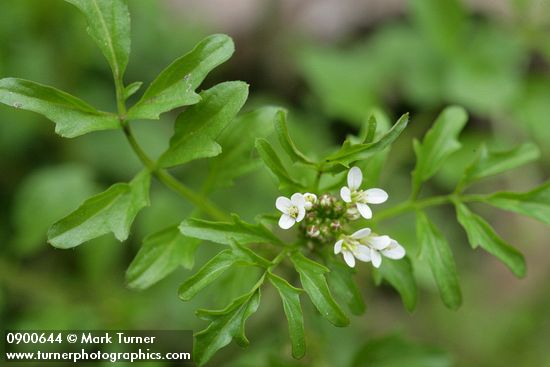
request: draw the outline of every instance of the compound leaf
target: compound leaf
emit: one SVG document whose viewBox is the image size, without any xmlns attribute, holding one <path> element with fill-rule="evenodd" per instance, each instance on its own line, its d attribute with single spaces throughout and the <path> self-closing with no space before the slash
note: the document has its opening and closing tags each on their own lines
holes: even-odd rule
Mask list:
<svg viewBox="0 0 550 367">
<path fill-rule="evenodd" d="M 197 239 L 183 236 L 177 226 L 173 226 L 147 236 L 143 241 L 143 244 L 132 262 L 126 272 L 126 279 L 130 288 L 144 289 L 149 287 L 164 278 L 180 266 L 183 266 L 188 269 L 193 268 L 195 252 L 201 241 Z"/>
<path fill-rule="evenodd" d="M 116 80 L 121 80 L 128 62 L 130 50 L 130 15 L 125 1 L 121 0 L 65 0 L 74 5 L 85 15 L 88 25 L 88 32 L 102 52 L 110 65 Z"/>
<path fill-rule="evenodd" d="M 307 258 L 300 253 L 291 254 L 291 260 L 297 272 L 299 273 L 302 286 L 308 295 L 314 305 L 321 314 L 326 319 L 336 326 L 342 327 L 349 325 L 349 320 L 340 307 L 334 299 L 330 291 L 324 274 L 330 271 L 324 266 Z"/>
<path fill-rule="evenodd" d="M 536 145 L 531 143 L 527 143 L 518 146 L 510 150 L 504 151 L 489 151 L 485 145 L 482 145 L 478 156 L 474 162 L 466 169 L 460 186 L 463 187 L 471 183 L 484 178 L 499 174 L 523 165 L 537 159 L 540 155 L 540 151 Z"/>
<path fill-rule="evenodd" d="M 415 170 L 413 172 L 413 191 L 417 191 L 422 182 L 426 181 L 438 171 L 451 154 L 460 149 L 461 145 L 457 138 L 467 122 L 468 117 L 466 112 L 463 108 L 456 106 L 452 106 L 444 109 L 438 117 L 430 130 L 426 134 L 422 143 L 415 140 L 414 145 L 414 149 L 417 159 Z"/>
<path fill-rule="evenodd" d="M 413 311 L 416 305 L 417 297 L 417 288 L 413 273 L 412 266 L 408 258 L 406 258 L 399 260 L 392 260 L 384 261 L 379 269 L 373 269 L 375 276 L 375 280 L 377 284 L 380 284 L 382 278 L 389 282 L 397 291 L 400 295 L 404 305 L 408 311 Z"/>
<path fill-rule="evenodd" d="M 391 129 L 376 141 L 371 143 L 365 143 L 353 144 L 350 140 L 346 140 L 342 146 L 341 149 L 326 158 L 326 163 L 337 163 L 345 167 L 349 167 L 354 162 L 366 159 L 377 153 L 382 151 L 393 143 L 401 134 L 408 124 L 409 120 L 409 116 L 408 113 L 401 116 Z M 374 134 L 374 132 L 369 132 L 367 138 L 371 139 Z M 372 119 L 369 122 L 369 130 L 371 130 L 373 126 Z"/>
<path fill-rule="evenodd" d="M 305 344 L 304 326 L 303 317 L 300 301 L 300 294 L 302 290 L 291 285 L 284 279 L 272 273 L 268 273 L 269 280 L 277 290 L 281 298 L 283 304 L 283 308 L 287 319 L 292 348 L 292 356 L 297 359 L 302 358 L 305 354 L 306 349 Z"/>
<path fill-rule="evenodd" d="M 182 222 L 179 227 L 181 233 L 187 236 L 222 244 L 230 245 L 235 242 L 240 244 L 257 243 L 280 243 L 281 241 L 275 236 L 262 224 L 250 224 L 241 220 L 237 215 L 232 215 L 232 222 L 215 222 L 198 219 L 189 219 Z"/>
<path fill-rule="evenodd" d="M 273 148 L 269 142 L 262 138 L 256 139 L 255 147 L 264 163 L 278 180 L 280 188 L 290 187 L 291 188 L 303 188 L 303 185 L 291 177 L 282 162 Z"/>
<path fill-rule="evenodd" d="M 249 342 L 245 334 L 245 322 L 252 314 L 256 312 L 260 302 L 260 290 L 257 289 L 236 299 L 223 310 L 197 310 L 196 314 L 199 318 L 210 321 L 209 327 L 195 334 L 194 354 L 194 361 L 200 366 L 204 365 L 217 351 L 227 345 L 234 339 L 242 347 L 248 346 Z"/>
<path fill-rule="evenodd" d="M 175 132 L 171 139 L 169 149 L 159 158 L 159 164 L 163 167 L 169 167 L 185 163 L 195 159 L 215 156 L 221 153 L 222 148 L 215 140 L 220 134 L 233 120 L 245 102 L 248 95 L 248 85 L 243 82 L 225 82 L 217 85 L 201 93 L 202 98 L 200 102 L 190 107 L 179 116 L 175 124 Z"/>
<path fill-rule="evenodd" d="M 210 71 L 230 58 L 234 50 L 234 44 L 230 37 L 223 35 L 212 35 L 199 42 L 192 51 L 177 59 L 165 69 L 158 76 L 149 86 L 142 97 L 128 112 L 128 119 L 158 119 L 160 114 L 182 106 L 191 105 L 199 102 L 201 98 L 195 91 Z"/>
<path fill-rule="evenodd" d="M 494 194 L 485 199 L 486 202 L 501 209 L 515 212 L 524 215 L 532 217 L 550 226 L 550 181 L 533 190 L 525 193 L 502 192 Z"/>
<path fill-rule="evenodd" d="M 446 306 L 452 309 L 458 309 L 462 302 L 462 296 L 454 259 L 452 252 L 446 239 L 441 233 L 423 212 L 417 212 L 417 233 L 418 243 L 421 249 L 421 253 L 425 255 L 430 267 L 442 299 Z"/>
<path fill-rule="evenodd" d="M 276 114 L 275 127 L 279 142 L 285 151 L 293 162 L 299 162 L 310 165 L 316 164 L 306 156 L 297 148 L 295 144 L 292 140 L 288 131 L 287 122 L 287 115 L 286 111 L 281 110 Z"/>
<path fill-rule="evenodd" d="M 149 204 L 150 173 L 142 170 L 130 183 L 117 183 L 105 191 L 88 199 L 76 210 L 64 218 L 52 225 L 48 232 L 48 242 L 53 246 L 59 248 L 71 248 L 79 245 L 87 241 L 112 231 L 119 241 L 127 240 L 132 222 L 139 211 Z"/>
<path fill-rule="evenodd" d="M 92 131 L 120 128 L 120 123 L 117 116 L 113 114 L 96 110 L 95 108 L 78 98 L 57 89 L 27 80 L 14 78 L 5 78 L 0 80 L 0 102 L 9 106 L 35 112 L 44 116 L 56 124 L 55 132 L 61 136 L 70 138 L 82 135 Z"/>
<path fill-rule="evenodd" d="M 228 249 L 220 252 L 199 269 L 196 273 L 188 278 L 179 288 L 178 292 L 180 299 L 187 301 L 193 298 L 199 292 L 217 279 L 223 272 L 236 263 L 239 259 L 234 255 L 232 251 Z"/>
<path fill-rule="evenodd" d="M 526 272 L 526 266 L 524 257 L 520 252 L 500 238 L 489 224 L 482 218 L 469 210 L 467 206 L 459 202 L 455 202 L 458 220 L 466 232 L 470 243 L 473 248 L 480 246 L 488 252 L 500 260 L 518 277 L 523 277 Z"/>
<path fill-rule="evenodd" d="M 330 272 L 327 275 L 327 281 L 331 288 L 335 293 L 337 297 L 343 300 L 354 315 L 360 315 L 364 313 L 366 308 L 363 298 L 353 278 L 353 270 L 341 263 L 332 261 L 329 265 Z"/>
</svg>

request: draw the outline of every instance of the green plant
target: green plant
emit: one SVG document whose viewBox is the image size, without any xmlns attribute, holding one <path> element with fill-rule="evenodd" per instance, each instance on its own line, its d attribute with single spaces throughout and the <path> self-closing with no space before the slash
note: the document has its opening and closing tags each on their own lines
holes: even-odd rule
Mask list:
<svg viewBox="0 0 550 367">
<path fill-rule="evenodd" d="M 550 225 L 550 182 L 528 193 L 467 194 L 463 191 L 476 181 L 498 174 L 536 159 L 540 153 L 534 145 L 526 144 L 509 151 L 495 152 L 482 147 L 453 192 L 443 196 L 420 198 L 421 188 L 461 146 L 457 138 L 467 122 L 467 113 L 461 107 L 449 107 L 443 111 L 423 140 L 414 144 L 417 161 L 412 177 L 412 193 L 410 199 L 386 209 L 373 212 L 367 204 L 383 203 L 388 195 L 380 189 L 361 191 L 362 171 L 370 183 L 377 180 L 392 145 L 407 127 L 410 118 L 405 114 L 389 130 L 373 116 L 364 124 L 359 136 L 348 138 L 339 149 L 319 159 L 313 159 L 302 152 L 292 140 L 287 127 L 285 110 L 267 106 L 245 114 L 238 115 L 247 98 L 248 88 L 244 82 L 224 82 L 199 93 L 195 91 L 211 70 L 228 59 L 234 50 L 231 39 L 223 34 L 208 37 L 161 72 L 135 104 L 127 109 L 126 100 L 140 89 L 141 81 L 125 85 L 123 79 L 130 52 L 130 18 L 124 1 L 71 1 L 87 17 L 90 34 L 108 61 L 113 74 L 117 113 L 104 112 L 69 94 L 31 81 L 11 78 L 0 79 L 0 103 L 42 114 L 56 123 L 56 132 L 63 137 L 74 137 L 97 130 L 120 129 L 145 167 L 128 183 L 119 183 L 85 201 L 79 208 L 53 225 L 48 232 L 48 241 L 57 248 L 71 248 L 111 231 L 120 242 L 128 238 L 132 223 L 139 211 L 149 204 L 149 187 L 152 175 L 195 206 L 195 214 L 181 223 L 148 236 L 127 271 L 127 281 L 132 288 L 142 289 L 154 284 L 181 265 L 192 268 L 195 251 L 202 241 L 216 242 L 226 246 L 180 286 L 179 297 L 188 301 L 235 264 L 260 269 L 260 275 L 248 292 L 237 297 L 224 310 L 198 310 L 196 315 L 210 322 L 208 327 L 195 335 L 195 360 L 201 365 L 233 340 L 246 347 L 245 322 L 259 308 L 262 288 L 269 282 L 280 296 L 288 323 L 293 356 L 300 359 L 305 353 L 305 339 L 301 300 L 306 294 L 320 314 L 336 326 L 346 326 L 350 321 L 335 298 L 345 303 L 353 314 L 364 313 L 365 305 L 354 279 L 354 270 L 344 264 L 333 252 L 343 253 L 346 263 L 353 268 L 356 259 L 374 264 L 373 279 L 379 285 L 384 279 L 399 292 L 407 309 L 412 310 L 416 303 L 416 284 L 413 275 L 414 264 L 420 256 L 427 258 L 445 306 L 458 309 L 462 299 L 455 262 L 446 238 L 427 216 L 426 209 L 450 203 L 456 207 L 458 221 L 465 230 L 472 247 L 481 247 L 501 260 L 518 277 L 525 275 L 525 261 L 519 252 L 500 238 L 485 220 L 470 210 L 468 203 L 480 202 L 534 217 Z M 283 215 L 261 214 L 253 225 L 223 211 L 207 195 L 239 176 L 261 166 L 261 161 L 278 181 L 281 192 L 292 199 L 280 198 L 274 202 Z M 161 114 L 182 106 L 188 106 L 177 118 L 169 147 L 157 160 L 151 160 L 132 134 L 131 121 L 144 119 L 157 120 Z M 374 235 L 384 221 L 407 212 L 416 212 L 418 244 L 399 243 L 389 237 Z M 201 191 L 197 193 L 166 170 L 205 157 L 209 159 L 210 169 Z M 269 140 L 274 130 L 279 147 Z M 277 223 L 284 230 L 294 227 L 289 234 L 278 230 Z M 294 279 L 297 274 L 300 280 L 300 289 Z M 392 259 L 382 261 L 380 253 Z M 295 164 L 287 167 L 287 159 Z"/>
</svg>

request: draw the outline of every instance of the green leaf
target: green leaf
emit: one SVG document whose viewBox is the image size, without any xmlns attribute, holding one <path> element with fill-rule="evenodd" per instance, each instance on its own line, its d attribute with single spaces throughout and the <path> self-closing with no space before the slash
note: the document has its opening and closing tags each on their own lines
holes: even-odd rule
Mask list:
<svg viewBox="0 0 550 367">
<path fill-rule="evenodd" d="M 299 273 L 302 286 L 318 311 L 329 321 L 336 326 L 341 327 L 349 325 L 349 320 L 340 307 L 336 302 L 330 292 L 324 274 L 330 271 L 326 267 L 305 257 L 300 253 L 295 253 L 291 256 L 291 260 L 297 272 Z"/>
<path fill-rule="evenodd" d="M 259 159 L 251 156 L 254 148 L 255 139 L 259 137 L 267 137 L 272 133 L 276 114 L 280 109 L 276 107 L 267 106 L 236 117 L 231 126 L 223 131 L 218 140 L 223 149 L 221 154 L 210 160 L 210 172 L 205 185 L 205 192 L 221 187 L 227 186 L 232 184 L 234 179 L 238 177 L 246 174 L 259 167 L 261 163 Z"/>
<path fill-rule="evenodd" d="M 438 117 L 430 130 L 426 134 L 422 143 L 414 140 L 414 148 L 417 159 L 415 170 L 413 172 L 413 192 L 417 192 L 420 187 L 421 183 L 427 180 L 437 172 L 451 154 L 460 149 L 461 145 L 457 138 L 467 122 L 468 117 L 466 112 L 463 108 L 456 106 L 452 106 L 444 109 Z"/>
<path fill-rule="evenodd" d="M 485 199 L 486 202 L 501 209 L 514 212 L 534 218 L 550 226 L 550 181 L 549 181 L 531 191 L 524 193 L 503 192 L 494 194 Z"/>
<path fill-rule="evenodd" d="M 258 289 L 253 292 L 242 296 L 236 299 L 223 310 L 197 310 L 196 314 L 200 318 L 211 322 L 207 328 L 195 334 L 195 341 L 193 354 L 194 360 L 199 366 L 203 365 L 220 349 L 227 345 L 234 339 L 242 347 L 248 346 L 249 342 L 245 335 L 245 321 L 257 310 L 260 300 L 260 290 Z"/>
<path fill-rule="evenodd" d="M 306 156 L 297 148 L 295 144 L 292 140 L 289 134 L 287 126 L 287 112 L 282 110 L 277 113 L 275 123 L 275 129 L 280 143 L 282 147 L 294 163 L 295 162 L 299 162 L 310 165 L 315 165 L 315 163 Z"/>
<path fill-rule="evenodd" d="M 513 247 L 501 239 L 484 219 L 470 211 L 467 206 L 459 202 L 455 202 L 458 220 L 466 232 L 470 243 L 473 248 L 480 246 L 488 252 L 499 259 L 518 277 L 523 277 L 526 272 L 526 267 L 525 260 L 522 254 Z"/>
<path fill-rule="evenodd" d="M 396 334 L 391 336 L 385 337 L 370 340 L 363 346 L 358 351 L 354 357 L 351 367 L 362 367 L 366 366 L 371 367 L 449 367 L 453 366 L 452 358 L 446 353 L 436 348 L 421 345 L 417 345 L 405 340 Z"/>
<path fill-rule="evenodd" d="M 368 120 L 367 125 L 367 135 L 366 135 L 364 143 L 371 143 L 374 139 L 376 134 L 377 126 L 377 122 L 376 118 L 374 114 L 371 114 Z"/>
<path fill-rule="evenodd" d="M 342 263 L 331 262 L 329 266 L 330 271 L 327 275 L 327 280 L 330 287 L 335 293 L 337 297 L 345 302 L 351 312 L 355 315 L 361 315 L 365 312 L 366 308 L 363 298 L 353 278 L 354 271 Z"/>
<path fill-rule="evenodd" d="M 285 168 L 282 162 L 273 148 L 269 142 L 262 138 L 256 140 L 255 146 L 261 158 L 265 164 L 274 175 L 278 179 L 280 188 L 303 188 L 302 184 L 293 179 Z"/>
<path fill-rule="evenodd" d="M 302 290 L 291 285 L 284 279 L 270 272 L 268 274 L 270 282 L 277 290 L 281 298 L 283 304 L 283 308 L 288 322 L 289 333 L 292 346 L 292 356 L 297 359 L 302 358 L 305 354 L 306 350 L 305 341 L 303 316 L 300 301 L 300 294 Z"/>
<path fill-rule="evenodd" d="M 466 169 L 460 185 L 461 188 L 475 181 L 501 173 L 523 165 L 539 158 L 540 152 L 537 146 L 531 143 L 528 143 L 518 146 L 510 150 L 497 152 L 489 151 L 485 145 L 481 146 L 479 154 L 475 161 Z"/>
<path fill-rule="evenodd" d="M 232 246 L 234 255 L 240 259 L 244 263 L 251 265 L 259 266 L 267 269 L 272 266 L 272 262 L 261 256 L 254 251 L 250 248 L 243 245 L 233 240 Z"/>
<path fill-rule="evenodd" d="M 230 58 L 234 50 L 234 44 L 230 37 L 223 35 L 212 35 L 199 42 L 192 51 L 177 59 L 164 70 L 158 76 L 147 89 L 142 97 L 128 112 L 128 119 L 158 119 L 160 114 L 178 107 L 195 104 L 201 100 L 200 96 L 194 90 L 200 85 L 210 71 Z"/>
<path fill-rule="evenodd" d="M 172 226 L 148 236 L 143 240 L 143 244 L 135 257 L 126 272 L 126 279 L 129 287 L 137 289 L 143 289 L 147 288 L 166 277 L 180 266 L 191 269 L 194 263 L 194 256 L 197 248 L 201 241 L 197 239 L 186 237 L 182 235 L 177 226 Z"/>
<path fill-rule="evenodd" d="M 449 308 L 454 310 L 459 308 L 462 302 L 462 296 L 454 259 L 452 252 L 446 239 L 441 233 L 423 212 L 419 211 L 417 214 L 417 233 L 418 243 L 421 249 L 421 253 L 425 255 L 434 277 L 444 304 Z"/>
<path fill-rule="evenodd" d="M 194 296 L 217 279 L 227 269 L 239 261 L 239 258 L 234 255 L 232 251 L 228 249 L 220 252 L 199 269 L 196 273 L 187 279 L 179 288 L 178 292 L 180 299 L 187 301 L 191 300 Z"/>
<path fill-rule="evenodd" d="M 175 125 L 175 132 L 171 139 L 169 149 L 159 158 L 159 164 L 163 167 L 170 167 L 185 163 L 195 159 L 215 156 L 221 154 L 222 148 L 215 140 L 234 118 L 245 102 L 248 95 L 248 85 L 243 82 L 225 82 L 217 85 L 201 93 L 202 100 L 197 104 L 186 109 L 177 119 Z"/>
<path fill-rule="evenodd" d="M 116 115 L 97 110 L 85 102 L 69 94 L 54 88 L 30 81 L 16 78 L 5 78 L 0 80 L 0 102 L 9 106 L 38 113 L 53 121 L 56 125 L 55 132 L 61 136 L 70 138 L 85 134 L 92 131 L 120 128 L 120 123 Z"/>
<path fill-rule="evenodd" d="M 124 99 L 126 100 L 136 93 L 141 87 L 143 83 L 144 82 L 138 81 L 136 82 L 134 82 L 125 87 L 124 92 Z"/>
<path fill-rule="evenodd" d="M 413 311 L 416 305 L 417 297 L 417 288 L 411 264 L 408 258 L 405 258 L 401 260 L 394 260 L 384 261 L 379 269 L 373 269 L 375 276 L 375 280 L 377 284 L 380 284 L 382 278 L 389 282 L 398 292 L 400 295 L 403 303 L 408 311 Z"/>
<path fill-rule="evenodd" d="M 65 0 L 74 5 L 85 15 L 88 25 L 88 32 L 102 52 L 110 65 L 116 80 L 121 80 L 128 62 L 130 50 L 130 15 L 125 1 L 121 0 Z"/>
<path fill-rule="evenodd" d="M 88 199 L 76 210 L 53 225 L 48 232 L 48 242 L 53 246 L 59 248 L 71 248 L 112 231 L 119 242 L 127 239 L 133 219 L 141 209 L 149 205 L 149 197 L 150 175 L 148 171 L 142 171 L 129 183 L 117 183 L 105 191 Z"/>
<path fill-rule="evenodd" d="M 352 144 L 350 140 L 345 141 L 340 150 L 326 158 L 326 163 L 337 163 L 345 167 L 349 167 L 354 162 L 366 159 L 390 146 L 401 134 L 408 124 L 409 118 L 408 113 L 400 117 L 400 118 L 389 131 L 378 140 L 372 143 L 368 143 Z"/>
<path fill-rule="evenodd" d="M 232 217 L 232 222 L 216 222 L 197 219 L 189 219 L 182 222 L 179 227 L 181 233 L 187 236 L 222 244 L 231 245 L 234 241 L 240 244 L 257 243 L 270 243 L 281 244 L 280 240 L 268 230 L 265 226 L 260 223 L 256 224 L 250 224 L 243 221 L 235 214 Z"/>
</svg>

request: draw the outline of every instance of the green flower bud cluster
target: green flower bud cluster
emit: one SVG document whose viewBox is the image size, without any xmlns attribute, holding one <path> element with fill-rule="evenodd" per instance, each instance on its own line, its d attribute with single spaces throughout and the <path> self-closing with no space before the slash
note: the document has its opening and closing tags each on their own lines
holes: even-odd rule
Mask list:
<svg viewBox="0 0 550 367">
<path fill-rule="evenodd" d="M 347 204 L 333 195 L 327 193 L 322 195 L 313 203 L 307 212 L 304 219 L 301 224 L 301 228 L 305 236 L 310 239 L 320 243 L 329 243 L 338 237 L 344 227 L 354 216 L 348 214 L 349 209 Z"/>
</svg>

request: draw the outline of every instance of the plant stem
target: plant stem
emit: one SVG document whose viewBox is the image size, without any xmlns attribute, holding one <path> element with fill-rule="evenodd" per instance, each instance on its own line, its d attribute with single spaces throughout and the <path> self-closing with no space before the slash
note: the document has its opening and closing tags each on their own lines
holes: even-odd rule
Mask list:
<svg viewBox="0 0 550 367">
<path fill-rule="evenodd" d="M 153 172 L 157 171 L 156 163 L 150 159 L 140 146 L 132 132 L 130 127 L 127 122 L 123 119 L 123 130 L 127 139 L 133 150 L 139 158 L 142 163 L 146 166 L 149 171 Z"/>
<path fill-rule="evenodd" d="M 447 204 L 457 200 L 464 202 L 481 202 L 486 199 L 486 195 L 458 195 L 452 194 L 432 197 L 416 201 L 414 200 L 409 200 L 390 208 L 377 213 L 376 218 L 372 220 L 376 221 L 376 222 L 389 219 L 412 211 L 419 210 L 429 207 Z"/>
<path fill-rule="evenodd" d="M 176 179 L 173 175 L 162 169 L 157 169 L 153 173 L 159 181 L 194 204 L 199 209 L 214 219 L 224 221 L 228 220 L 230 217 L 227 215 L 213 203 L 208 199 L 198 194 L 188 187 Z"/>
<path fill-rule="evenodd" d="M 205 197 L 197 193 L 179 181 L 167 171 L 158 167 L 156 163 L 149 157 L 141 147 L 135 138 L 129 125 L 127 120 L 125 119 L 126 111 L 124 96 L 124 89 L 122 81 L 115 79 L 117 106 L 120 120 L 124 133 L 131 147 L 140 160 L 149 171 L 162 183 L 186 199 L 199 209 L 208 215 L 213 219 L 220 220 L 227 220 L 229 217 L 213 203 Z"/>
</svg>

